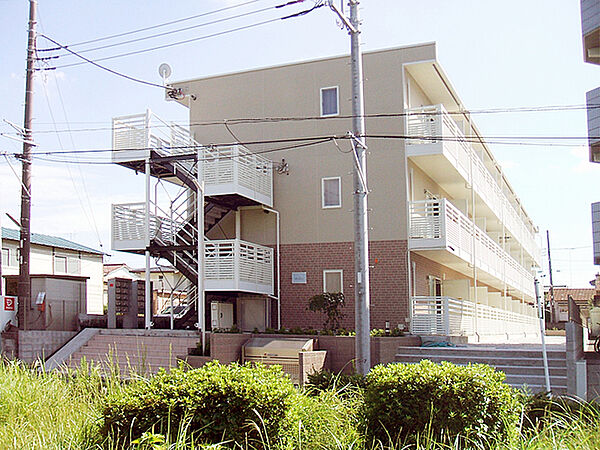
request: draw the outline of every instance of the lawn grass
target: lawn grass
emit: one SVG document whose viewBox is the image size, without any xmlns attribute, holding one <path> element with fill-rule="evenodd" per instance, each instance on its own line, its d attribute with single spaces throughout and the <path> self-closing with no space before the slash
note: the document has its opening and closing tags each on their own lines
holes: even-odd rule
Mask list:
<svg viewBox="0 0 600 450">
<path fill-rule="evenodd" d="M 162 435 L 151 430 L 140 439 L 131 444 L 113 441 L 110 436 L 106 441 L 99 441 L 97 430 L 100 424 L 102 408 L 106 397 L 122 390 L 125 382 L 115 373 L 103 377 L 97 368 L 84 365 L 76 374 L 67 376 L 58 372 L 45 373 L 36 366 L 31 367 L 20 363 L 5 361 L 0 364 L 0 449 L 107 449 L 111 450 L 134 449 L 168 449 L 179 450 L 232 448 L 249 449 L 259 447 L 269 450 L 351 450 L 396 450 L 413 449 L 424 450 L 461 448 L 457 442 L 450 441 L 441 436 L 420 436 L 409 445 L 402 442 L 365 442 L 360 412 L 362 398 L 360 388 L 337 386 L 314 395 L 298 390 L 291 410 L 289 424 L 281 435 L 270 441 L 265 438 L 259 444 L 226 442 L 221 445 L 203 446 L 193 442 L 190 431 L 184 424 L 180 425 L 175 442 L 170 442 Z M 531 425 L 524 421 L 509 442 L 491 442 L 460 444 L 465 448 L 512 450 L 564 449 L 600 449 L 600 410 L 593 402 L 574 408 L 559 408 L 548 415 L 541 422 Z M 261 430 L 260 418 L 253 425 Z"/>
</svg>

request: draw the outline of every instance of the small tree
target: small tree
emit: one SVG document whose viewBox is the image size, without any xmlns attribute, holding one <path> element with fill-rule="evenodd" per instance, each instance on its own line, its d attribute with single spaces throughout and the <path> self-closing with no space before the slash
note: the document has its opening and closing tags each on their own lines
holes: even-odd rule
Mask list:
<svg viewBox="0 0 600 450">
<path fill-rule="evenodd" d="M 342 292 L 334 293 L 325 292 L 314 296 L 309 299 L 309 303 L 308 310 L 315 312 L 321 312 L 325 314 L 327 318 L 323 325 L 325 329 L 328 329 L 334 331 L 340 328 L 341 322 L 344 316 L 341 308 L 345 306 L 345 298 Z"/>
</svg>

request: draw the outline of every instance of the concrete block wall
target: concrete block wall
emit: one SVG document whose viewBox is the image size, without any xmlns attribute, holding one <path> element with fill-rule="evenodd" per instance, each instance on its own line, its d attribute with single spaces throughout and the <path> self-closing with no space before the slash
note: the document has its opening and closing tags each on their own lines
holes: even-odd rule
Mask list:
<svg viewBox="0 0 600 450">
<path fill-rule="evenodd" d="M 30 363 L 38 359 L 46 359 L 66 343 L 78 333 L 74 331 L 46 331 L 40 330 L 26 331 L 20 330 L 18 333 L 18 340 L 19 358 L 24 361 Z"/>
</svg>

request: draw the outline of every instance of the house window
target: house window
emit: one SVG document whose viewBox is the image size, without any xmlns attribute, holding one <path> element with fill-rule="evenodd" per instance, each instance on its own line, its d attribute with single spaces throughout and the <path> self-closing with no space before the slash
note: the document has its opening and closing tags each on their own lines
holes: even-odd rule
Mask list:
<svg viewBox="0 0 600 450">
<path fill-rule="evenodd" d="M 67 271 L 67 257 L 65 256 L 59 256 L 55 255 L 54 258 L 54 267 L 55 273 L 66 273 Z"/>
<path fill-rule="evenodd" d="M 324 292 L 334 293 L 343 292 L 343 270 L 339 269 L 334 270 L 323 270 L 323 286 Z"/>
<path fill-rule="evenodd" d="M 18 265 L 18 260 L 17 256 L 18 250 L 16 249 L 3 248 L 2 251 L 2 265 L 8 267 L 17 267 Z"/>
<path fill-rule="evenodd" d="M 322 178 L 322 208 L 337 208 L 341 207 L 341 177 L 330 177 L 328 178 Z"/>
<path fill-rule="evenodd" d="M 81 272 L 81 262 L 79 258 L 75 257 L 70 257 L 68 258 L 67 259 L 67 272 L 70 274 L 80 274 Z"/>
<path fill-rule="evenodd" d="M 320 92 L 321 102 L 321 116 L 334 116 L 339 114 L 339 106 L 338 87 L 337 86 L 333 87 L 329 87 L 321 88 Z"/>
</svg>

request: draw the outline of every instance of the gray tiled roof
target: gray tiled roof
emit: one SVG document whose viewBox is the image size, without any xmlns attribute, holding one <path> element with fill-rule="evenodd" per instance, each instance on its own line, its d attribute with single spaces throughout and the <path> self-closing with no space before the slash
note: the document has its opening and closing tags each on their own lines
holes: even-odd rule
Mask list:
<svg viewBox="0 0 600 450">
<path fill-rule="evenodd" d="M 103 252 L 90 248 L 63 238 L 36 233 L 31 233 L 31 243 L 37 245 L 66 249 L 88 253 L 97 254 L 103 254 Z M 19 241 L 20 234 L 19 230 L 16 230 L 2 227 L 2 239 Z"/>
</svg>

